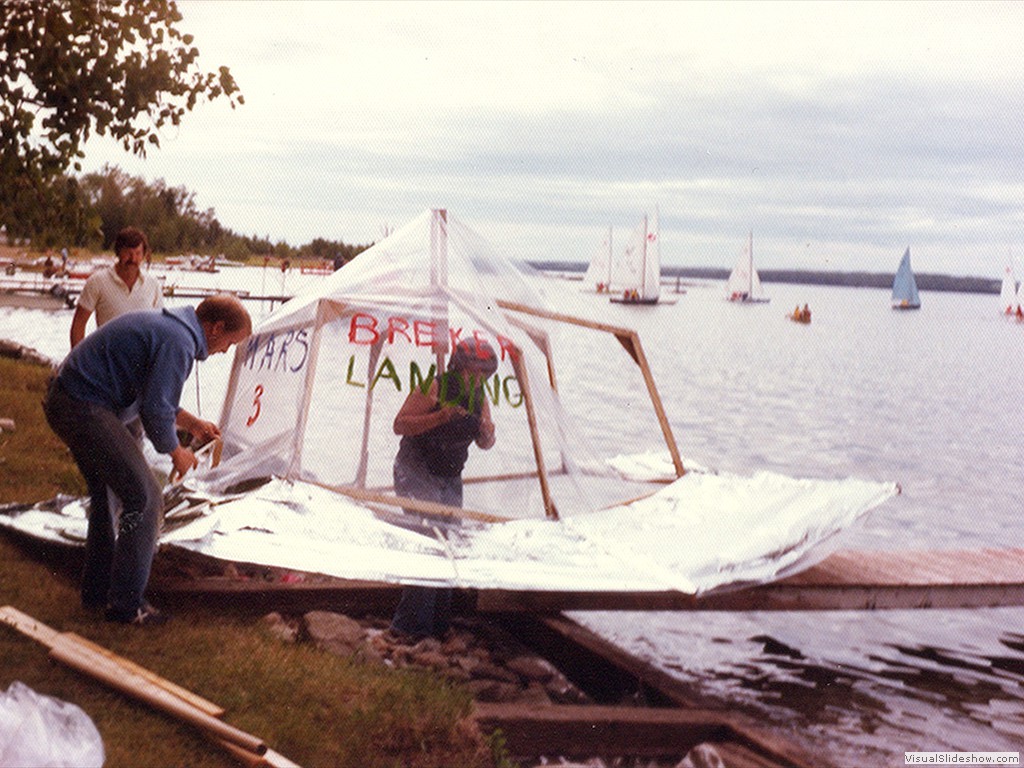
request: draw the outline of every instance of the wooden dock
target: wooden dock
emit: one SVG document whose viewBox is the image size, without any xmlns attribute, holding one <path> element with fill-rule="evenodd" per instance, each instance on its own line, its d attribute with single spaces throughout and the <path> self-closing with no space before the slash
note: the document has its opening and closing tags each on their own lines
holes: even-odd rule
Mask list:
<svg viewBox="0 0 1024 768">
<path fill-rule="evenodd" d="M 45 280 L 41 277 L 34 279 L 25 279 L 0 276 L 0 305 L 37 309 L 56 310 L 74 306 L 76 296 L 81 290 L 82 281 Z"/>
<path fill-rule="evenodd" d="M 469 608 L 478 612 L 550 615 L 573 610 L 683 611 L 810 610 L 858 610 L 997 607 L 1024 606 L 1024 548 L 997 549 L 937 550 L 901 552 L 842 550 L 798 574 L 768 584 L 728 590 L 696 597 L 669 590 L 662 592 L 529 592 L 505 590 L 467 590 L 459 595 Z M 251 600 L 266 605 L 286 600 L 309 610 L 317 607 L 345 605 L 391 605 L 400 590 L 398 586 L 336 579 L 326 579 L 293 584 L 261 583 L 255 591 L 252 583 L 219 578 L 196 579 L 165 579 L 155 575 L 150 587 L 168 597 L 179 595 L 201 596 L 206 600 L 237 604 Z"/>
<path fill-rule="evenodd" d="M 488 611 L 527 611 L 533 613 L 555 613 L 567 610 L 704 610 L 727 611 L 766 610 L 874 610 L 878 609 L 973 608 L 1024 606 L 1024 548 L 987 548 L 971 550 L 870 551 L 843 549 L 798 574 L 768 584 L 737 588 L 696 597 L 669 591 L 627 595 L 611 593 L 572 594 L 489 591 L 478 594 L 477 609 Z"/>
<path fill-rule="evenodd" d="M 84 279 L 66 279 L 20 278 L 0 277 L 0 304 L 26 308 L 49 309 L 73 308 L 84 284 Z M 269 302 L 271 306 L 288 301 L 292 297 L 288 295 L 255 295 L 246 290 L 217 289 L 169 285 L 164 284 L 163 295 L 168 298 L 205 298 L 218 293 L 231 293 L 243 301 Z"/>
</svg>

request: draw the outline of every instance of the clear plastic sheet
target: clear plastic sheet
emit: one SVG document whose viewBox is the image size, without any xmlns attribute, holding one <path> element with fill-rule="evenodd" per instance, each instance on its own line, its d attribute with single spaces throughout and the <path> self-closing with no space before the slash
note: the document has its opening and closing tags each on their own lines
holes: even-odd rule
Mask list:
<svg viewBox="0 0 1024 768">
<path fill-rule="evenodd" d="M 22 683 L 15 680 L 0 696 L 0 768 L 100 768 L 106 758 L 101 737 L 90 717 L 78 706 L 34 691 Z"/>
</svg>

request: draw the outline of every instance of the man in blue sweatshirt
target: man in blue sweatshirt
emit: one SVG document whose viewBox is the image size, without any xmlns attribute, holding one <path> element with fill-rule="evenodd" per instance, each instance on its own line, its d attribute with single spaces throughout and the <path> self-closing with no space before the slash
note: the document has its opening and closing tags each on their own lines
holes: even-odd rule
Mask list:
<svg viewBox="0 0 1024 768">
<path fill-rule="evenodd" d="M 181 428 L 201 444 L 221 435 L 218 427 L 179 408 L 180 395 L 195 361 L 226 350 L 251 334 L 251 318 L 237 297 L 223 294 L 207 298 L 197 306 L 127 313 L 112 320 L 86 337 L 65 359 L 50 386 L 43 404 L 48 423 L 70 450 L 86 482 L 91 500 L 81 595 L 85 608 L 105 608 L 108 621 L 145 625 L 161 623 L 166 618 L 143 599 L 156 549 L 163 503 L 162 490 L 139 445 L 125 425 L 138 416 L 156 451 L 170 455 L 175 475 L 183 476 L 198 463 L 191 449 L 179 444 L 176 429 Z M 120 500 L 123 507 L 116 537 L 107 494 L 108 487 Z"/>
</svg>

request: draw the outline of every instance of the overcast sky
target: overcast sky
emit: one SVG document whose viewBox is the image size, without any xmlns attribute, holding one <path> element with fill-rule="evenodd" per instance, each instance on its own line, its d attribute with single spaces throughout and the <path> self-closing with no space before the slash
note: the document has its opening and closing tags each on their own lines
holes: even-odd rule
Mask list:
<svg viewBox="0 0 1024 768">
<path fill-rule="evenodd" d="M 619 244 L 647 210 L 659 207 L 664 264 L 731 267 L 752 229 L 757 266 L 763 269 L 791 267 L 892 272 L 907 245 L 917 271 L 1000 277 L 1011 252 L 1024 272 L 1024 60 L 1019 51 L 1024 25 L 1024 3 L 716 2 L 343 2 L 339 0 L 185 0 L 180 30 L 194 34 L 204 68 L 230 67 L 247 102 L 234 111 L 222 103 L 201 104 L 143 162 L 100 140 L 89 143 L 85 171 L 110 162 L 137 176 L 186 187 L 230 229 L 299 245 L 317 237 L 363 243 L 380 239 L 383 226 L 398 227 L 426 208 L 443 206 L 515 257 L 588 261 L 610 225 Z"/>
</svg>

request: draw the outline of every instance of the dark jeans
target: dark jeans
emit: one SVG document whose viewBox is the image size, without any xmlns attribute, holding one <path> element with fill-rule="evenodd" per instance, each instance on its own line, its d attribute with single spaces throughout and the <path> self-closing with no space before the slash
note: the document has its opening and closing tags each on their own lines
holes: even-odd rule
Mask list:
<svg viewBox="0 0 1024 768">
<path fill-rule="evenodd" d="M 82 588 L 82 601 L 88 605 L 108 605 L 118 612 L 130 613 L 142 606 L 158 538 L 163 503 L 161 489 L 135 437 L 113 412 L 105 408 L 73 398 L 55 381 L 49 388 L 43 407 L 49 425 L 69 448 L 86 482 L 91 499 L 89 515 Z M 116 537 L 113 516 L 108 503 L 108 488 L 120 500 L 122 508 Z"/>
<path fill-rule="evenodd" d="M 392 629 L 416 637 L 442 637 L 450 626 L 453 589 L 446 587 L 405 586 L 391 623 Z M 462 507 L 462 484 L 460 476 L 444 477 L 431 474 L 421 462 L 407 459 L 400 453 L 393 470 L 395 490 L 398 495 L 458 507 Z M 408 514 L 421 516 L 421 524 L 424 528 L 432 522 L 430 516 L 411 510 L 405 510 Z M 437 521 L 438 527 L 443 529 L 453 524 L 451 520 Z"/>
</svg>

